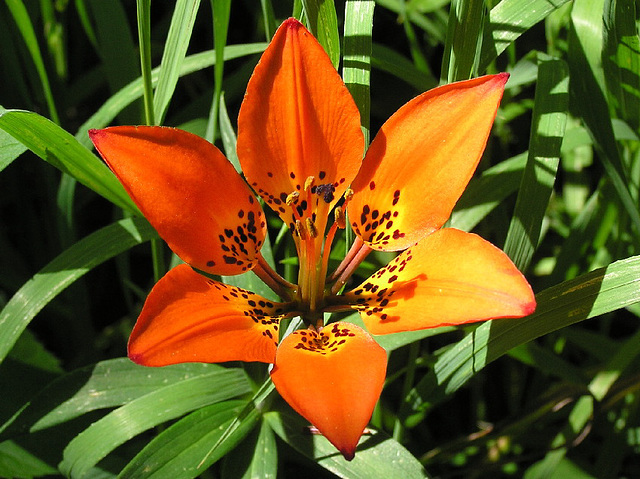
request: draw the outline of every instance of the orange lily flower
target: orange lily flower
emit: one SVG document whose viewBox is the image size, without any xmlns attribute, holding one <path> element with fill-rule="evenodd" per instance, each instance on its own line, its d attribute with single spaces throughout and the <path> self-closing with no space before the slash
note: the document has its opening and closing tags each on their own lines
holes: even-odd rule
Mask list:
<svg viewBox="0 0 640 479">
<path fill-rule="evenodd" d="M 322 433 L 350 461 L 384 386 L 387 354 L 364 329 L 342 321 L 325 324 L 324 313 L 358 310 L 370 334 L 383 334 L 506 317 L 521 317 L 534 311 L 535 301 L 529 284 L 504 253 L 476 235 L 442 227 L 472 175 L 484 150 L 508 76 L 499 74 L 443 86 L 420 95 L 401 108 L 382 126 L 363 159 L 364 145 L 358 109 L 322 47 L 297 20 L 289 19 L 279 28 L 250 79 L 238 119 L 237 151 L 248 185 L 216 147 L 194 135 L 173 128 L 124 126 L 89 131 L 95 146 L 158 233 L 185 263 L 169 271 L 151 290 L 129 340 L 129 358 L 142 365 L 159 366 L 185 362 L 257 361 L 274 364 L 270 377 L 283 398 Z M 299 256 L 298 284 L 288 283 L 271 268 L 259 253 L 267 230 L 265 215 L 254 191 L 289 225 Z M 210 279 L 191 268 L 213 275 L 233 275 L 252 270 L 281 297 L 281 302 L 270 301 L 249 291 Z M 371 250 L 402 251 L 396 258 L 353 290 L 341 292 L 350 276 Z M 328 273 L 329 254 L 336 231 L 344 226 L 347 217 L 357 237 L 348 255 L 334 272 Z M 299 315 L 308 327 L 279 340 L 281 319 Z"/>
</svg>

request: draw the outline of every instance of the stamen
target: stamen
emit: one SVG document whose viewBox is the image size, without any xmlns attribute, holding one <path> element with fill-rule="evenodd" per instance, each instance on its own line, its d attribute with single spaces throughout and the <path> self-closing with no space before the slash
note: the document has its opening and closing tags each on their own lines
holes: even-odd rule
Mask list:
<svg viewBox="0 0 640 479">
<path fill-rule="evenodd" d="M 310 176 L 305 180 L 304 187 L 304 191 L 309 191 L 309 189 L 313 187 L 315 181 L 315 177 L 314 176 Z"/>
<path fill-rule="evenodd" d="M 285 202 L 288 206 L 291 206 L 297 203 L 300 194 L 298 191 L 294 191 L 287 196 Z"/>
<path fill-rule="evenodd" d="M 319 235 L 318 234 L 316 227 L 311 218 L 307 217 L 305 221 L 306 228 L 311 238 L 315 238 Z"/>
<path fill-rule="evenodd" d="M 304 241 L 306 238 L 306 231 L 303 224 L 301 220 L 297 219 L 295 223 L 295 229 L 300 239 Z"/>
<path fill-rule="evenodd" d="M 346 218 L 344 210 L 340 207 L 336 207 L 334 210 L 334 217 L 336 226 L 341 229 L 345 229 L 346 227 Z"/>
</svg>

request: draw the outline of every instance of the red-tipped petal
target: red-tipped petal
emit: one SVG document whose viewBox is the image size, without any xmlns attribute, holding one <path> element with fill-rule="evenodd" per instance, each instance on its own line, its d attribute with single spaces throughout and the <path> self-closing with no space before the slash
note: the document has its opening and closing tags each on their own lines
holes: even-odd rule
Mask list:
<svg viewBox="0 0 640 479">
<path fill-rule="evenodd" d="M 271 302 L 254 293 L 208 279 L 192 270 L 188 265 L 182 264 L 169 271 L 152 289 L 129 339 L 129 356 L 134 362 L 147 366 L 160 366 L 188 362 L 204 362 L 211 363 L 238 360 L 270 363 L 274 361 L 278 338 L 279 322 L 284 312 L 285 305 Z"/>
<path fill-rule="evenodd" d="M 385 351 L 363 329 L 351 324 L 338 322 L 329 325 L 318 333 L 310 330 L 296 331 L 284 339 L 278 349 L 274 368 L 271 377 L 279 393 L 295 410 L 312 424 L 349 460 L 353 459 L 358 441 L 369 421 L 384 384 L 387 360 Z"/>
<path fill-rule="evenodd" d="M 254 267 L 258 253 L 264 240 L 266 229 L 264 214 L 253 194 L 229 162 L 215 146 L 200 137 L 177 129 L 164 127 L 123 126 L 89 131 L 90 136 L 97 149 L 145 216 L 175 253 L 186 262 L 199 269 L 213 274 L 230 275 L 239 274 Z"/>
<path fill-rule="evenodd" d="M 416 243 L 423 237 L 441 227 L 447 219 L 475 170 L 483 152 L 508 78 L 506 73 L 446 85 L 429 91 L 415 98 L 402 107 L 383 125 L 368 150 L 361 170 L 351 186 L 355 194 L 347 207 L 354 230 L 372 249 L 388 251 L 402 250 Z"/>
<path fill-rule="evenodd" d="M 357 288 L 347 293 L 346 297 L 351 300 L 354 308 L 359 310 L 369 332 L 373 334 L 384 334 L 452 325 L 505 317 L 522 317 L 534 312 L 536 302 L 531 287 L 505 253 L 476 235 L 453 229 L 442 229 L 424 238 L 416 245 L 403 252 L 386 266 L 375 273 Z"/>
<path fill-rule="evenodd" d="M 313 36 L 296 19 L 289 19 L 278 29 L 256 68 L 249 82 L 246 94 L 239 113 L 237 151 L 242 168 L 250 184 L 287 224 L 293 223 L 292 209 L 284 203 L 288 194 L 296 191 L 301 195 L 297 204 L 301 218 L 311 217 L 315 211 L 321 232 L 330 208 L 336 203 L 356 175 L 361 164 L 364 147 L 364 141 L 360 126 L 359 112 L 351 96 L 327 55 Z M 310 196 L 303 191 L 306 179 L 311 176 L 316 179 Z"/>
</svg>

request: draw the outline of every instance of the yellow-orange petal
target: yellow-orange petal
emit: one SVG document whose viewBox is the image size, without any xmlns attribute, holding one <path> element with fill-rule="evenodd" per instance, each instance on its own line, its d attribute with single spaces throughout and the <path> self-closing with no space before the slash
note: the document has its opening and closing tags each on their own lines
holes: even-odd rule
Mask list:
<svg viewBox="0 0 640 479">
<path fill-rule="evenodd" d="M 461 324 L 504 317 L 522 317 L 534 312 L 536 302 L 531 287 L 506 254 L 488 242 L 476 235 L 449 228 L 440 230 L 424 238 L 416 245 L 404 251 L 386 266 L 375 273 L 358 287 L 346 294 L 354 309 L 358 309 L 369 332 L 373 334 L 383 334 Z"/>
<path fill-rule="evenodd" d="M 352 186 L 355 195 L 347 207 L 354 230 L 372 249 L 387 251 L 402 250 L 416 243 L 423 237 L 439 228 L 444 224 L 475 170 L 483 152 L 509 75 L 504 73 L 437 87 L 415 98 L 403 106 L 383 125 L 368 150 L 361 169 Z"/>
<path fill-rule="evenodd" d="M 288 195 L 298 191 L 300 195 L 296 206 L 302 218 L 311 217 L 315 211 L 321 233 L 329 210 L 340 198 L 359 170 L 364 149 L 359 112 L 350 94 L 325 52 L 313 36 L 296 19 L 288 19 L 278 29 L 252 75 L 239 113 L 237 149 L 239 159 L 248 182 L 293 230 L 294 226 L 291 207 L 285 204 Z M 309 195 L 303 191 L 307 179 L 312 176 L 315 180 Z"/>
<path fill-rule="evenodd" d="M 262 209 L 251 191 L 230 163 L 214 145 L 195 135 L 169 127 L 122 126 L 90 131 L 90 136 L 97 149 L 145 216 L 175 253 L 186 262 L 199 269 L 213 274 L 230 275 L 238 274 L 253 268 L 266 233 L 266 223 Z"/>
<path fill-rule="evenodd" d="M 285 304 L 274 303 L 252 292 L 211 280 L 195 272 L 187 264 L 181 264 L 168 272 L 154 287 L 150 293 L 129 339 L 128 354 L 131 360 L 144 366 L 160 366 L 188 362 L 204 362 L 211 363 L 238 360 L 270 363 L 274 361 L 277 346 L 279 322 L 285 312 Z"/>
<path fill-rule="evenodd" d="M 349 460 L 353 459 L 358 441 L 369 421 L 384 384 L 387 360 L 385 351 L 363 329 L 351 324 L 339 322 L 328 325 L 319 332 L 309 330 L 299 330 L 286 337 L 277 350 L 275 365 L 270 375 L 279 393 L 295 410 L 312 424 Z"/>
</svg>

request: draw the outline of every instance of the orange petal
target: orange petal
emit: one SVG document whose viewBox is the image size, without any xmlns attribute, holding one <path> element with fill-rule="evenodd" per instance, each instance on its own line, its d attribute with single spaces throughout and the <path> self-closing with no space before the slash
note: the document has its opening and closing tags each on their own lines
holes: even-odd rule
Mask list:
<svg viewBox="0 0 640 479">
<path fill-rule="evenodd" d="M 315 426 L 349 461 L 353 458 L 358 441 L 369 421 L 384 384 L 387 360 L 385 351 L 362 329 L 352 324 L 337 322 L 327 326 L 318 333 L 311 330 L 296 331 L 284 339 L 277 351 L 275 365 L 270 375 L 280 395 L 301 415 Z"/>
<path fill-rule="evenodd" d="M 90 136 L 98 150 L 145 216 L 175 253 L 186 262 L 199 269 L 213 274 L 230 275 L 238 274 L 252 268 L 265 237 L 266 225 L 263 211 L 250 190 L 229 162 L 215 146 L 198 136 L 176 129 L 164 127 L 123 126 L 89 131 Z"/>
<path fill-rule="evenodd" d="M 388 251 L 402 250 L 412 245 L 444 224 L 475 170 L 483 152 L 501 99 L 508 74 L 500 74 L 446 85 L 429 91 L 413 99 L 397 111 L 383 126 L 369 148 L 360 171 L 352 186 L 355 195 L 347 207 L 355 232 L 373 249 Z"/>
<path fill-rule="evenodd" d="M 353 308 L 359 310 L 367 328 L 373 334 L 384 334 L 453 325 L 504 317 L 523 317 L 535 310 L 535 300 L 531 287 L 505 253 L 476 235 L 453 229 L 442 229 L 426 237 L 416 245 L 404 251 L 386 266 L 375 273 L 357 288 L 345 295 L 353 304 Z"/>
<path fill-rule="evenodd" d="M 313 36 L 296 19 L 288 19 L 277 31 L 250 79 L 245 97 L 239 112 L 237 150 L 242 168 L 249 182 L 268 204 L 292 227 L 292 210 L 284 203 L 288 194 L 298 191 L 301 195 L 298 204 L 300 216 L 310 218 L 315 211 L 322 229 L 329 210 L 338 200 L 356 175 L 362 160 L 364 141 L 360 126 L 359 112 L 350 94 L 325 52 Z M 310 175 L 316 179 L 311 194 L 303 192 L 305 182 Z"/>
<path fill-rule="evenodd" d="M 129 356 L 134 362 L 147 366 L 159 366 L 187 362 L 259 361 L 269 363 L 274 361 L 277 344 L 279 322 L 285 310 L 285 304 L 271 302 L 254 293 L 208 279 L 192 270 L 187 264 L 181 264 L 170 271 L 154 286 L 147 299 L 130 337 L 128 348 Z"/>
</svg>

